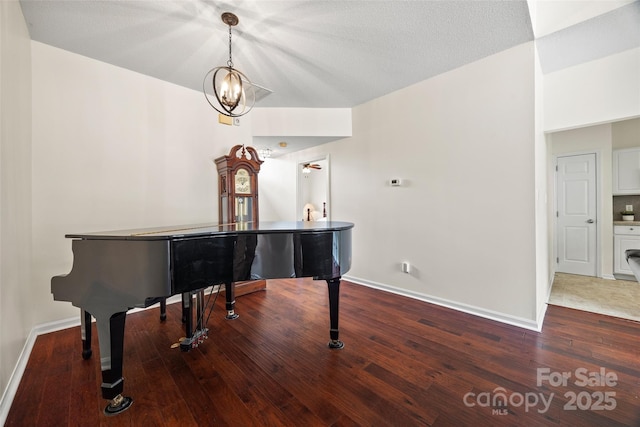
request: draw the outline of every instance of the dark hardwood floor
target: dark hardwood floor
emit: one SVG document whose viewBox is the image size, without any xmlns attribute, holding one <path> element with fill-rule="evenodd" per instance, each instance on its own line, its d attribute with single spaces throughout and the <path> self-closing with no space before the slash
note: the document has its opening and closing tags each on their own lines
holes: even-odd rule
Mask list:
<svg viewBox="0 0 640 427">
<path fill-rule="evenodd" d="M 550 305 L 541 334 L 346 282 L 342 283 L 340 306 L 340 337 L 345 343 L 344 350 L 328 350 L 328 296 L 325 282 L 295 279 L 269 281 L 268 290 L 237 298 L 238 320 L 226 321 L 221 297 L 209 322 L 210 338 L 200 347 L 187 353 L 169 347 L 183 335 L 179 304 L 168 305 L 168 320 L 160 324 L 156 308 L 127 316 L 124 363 L 125 393 L 135 399 L 130 409 L 112 418 L 101 413 L 106 403 L 100 396 L 100 366 L 94 332 L 94 357 L 82 361 L 78 327 L 38 336 L 5 426 L 319 426 L 640 426 L 640 323 Z M 562 385 L 562 373 L 571 374 Z"/>
</svg>

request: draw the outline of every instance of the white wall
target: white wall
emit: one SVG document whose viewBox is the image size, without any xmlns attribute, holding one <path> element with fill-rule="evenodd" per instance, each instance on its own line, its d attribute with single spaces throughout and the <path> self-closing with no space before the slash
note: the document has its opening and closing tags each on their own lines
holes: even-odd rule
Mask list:
<svg viewBox="0 0 640 427">
<path fill-rule="evenodd" d="M 66 233 L 217 221 L 217 174 L 213 159 L 226 154 L 233 145 L 251 142 L 250 116 L 246 116 L 241 127 L 219 125 L 216 112 L 208 106 L 200 93 L 33 41 L 33 256 L 32 269 L 34 289 L 29 296 L 36 310 L 35 324 L 77 315 L 78 311 L 68 303 L 54 302 L 50 290 L 51 276 L 69 273 L 72 266 L 71 242 L 63 237 Z"/>
<path fill-rule="evenodd" d="M 549 238 L 552 234 L 552 227 L 549 223 L 549 215 L 548 184 L 550 155 L 546 138 L 544 132 L 544 80 L 538 52 L 536 47 L 535 52 L 535 136 L 535 222 L 536 256 L 536 307 L 538 324 L 542 323 L 553 281 L 553 275 L 550 262 L 552 251 Z"/>
<path fill-rule="evenodd" d="M 14 1 L 0 1 L 0 8 L 0 396 L 4 392 L 33 323 L 33 306 L 30 299 L 32 292 L 30 268 L 31 244 L 31 117 L 30 39 L 19 3 Z M 0 407 L 0 424 L 4 423 L 2 417 L 3 411 Z"/>
<path fill-rule="evenodd" d="M 254 136 L 275 136 L 279 137 L 296 136 L 338 137 L 351 136 L 352 131 L 351 108 L 256 108 L 252 122 L 252 131 Z"/>
<path fill-rule="evenodd" d="M 616 149 L 640 147 L 640 118 L 638 118 L 612 123 L 612 148 Z"/>
<path fill-rule="evenodd" d="M 296 206 L 296 170 L 297 164 L 280 158 L 268 158 L 261 166 L 259 174 L 259 187 L 260 219 L 262 221 L 296 220 L 298 218 Z"/>
<path fill-rule="evenodd" d="M 640 116 L 640 47 L 603 58 L 578 65 L 545 75 L 545 131 L 550 132 L 564 130 L 590 125 L 606 123 Z"/>
<path fill-rule="evenodd" d="M 531 327 L 536 320 L 536 265 L 535 214 L 534 133 L 534 66 L 533 43 L 527 43 L 353 108 L 353 137 L 285 156 L 292 163 L 330 153 L 332 220 L 354 221 L 353 264 L 349 277 L 362 283 L 384 287 Z M 410 275 L 399 272 L 401 261 L 411 261 L 413 269 Z M 390 187 L 387 180 L 392 177 L 404 179 L 404 187 Z"/>
</svg>

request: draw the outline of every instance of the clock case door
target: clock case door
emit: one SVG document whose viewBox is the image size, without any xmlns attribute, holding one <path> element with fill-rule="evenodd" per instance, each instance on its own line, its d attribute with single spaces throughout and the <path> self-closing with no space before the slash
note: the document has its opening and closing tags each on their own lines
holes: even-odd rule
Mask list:
<svg viewBox="0 0 640 427">
<path fill-rule="evenodd" d="M 243 222 L 259 222 L 258 181 L 257 177 L 260 167 L 263 162 L 259 157 L 257 151 L 252 147 L 246 147 L 242 145 L 236 145 L 230 151 L 228 155 L 217 158 L 215 162 L 218 172 L 219 218 L 219 223 L 223 224 L 236 223 L 238 218 L 242 218 Z M 235 178 L 236 174 L 239 169 L 244 169 L 248 172 L 250 191 L 241 193 L 236 192 Z M 244 212 L 238 212 L 238 207 L 244 207 Z M 243 198 L 242 203 L 238 203 L 237 198 Z"/>
</svg>

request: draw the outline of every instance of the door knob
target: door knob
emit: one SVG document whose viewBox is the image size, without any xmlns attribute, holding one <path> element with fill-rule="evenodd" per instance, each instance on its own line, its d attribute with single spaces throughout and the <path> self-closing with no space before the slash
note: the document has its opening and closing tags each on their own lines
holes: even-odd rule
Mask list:
<svg viewBox="0 0 640 427">
<path fill-rule="evenodd" d="M 594 220 L 592 219 L 589 219 L 585 222 L 592 224 L 590 223 L 594 223 Z"/>
</svg>

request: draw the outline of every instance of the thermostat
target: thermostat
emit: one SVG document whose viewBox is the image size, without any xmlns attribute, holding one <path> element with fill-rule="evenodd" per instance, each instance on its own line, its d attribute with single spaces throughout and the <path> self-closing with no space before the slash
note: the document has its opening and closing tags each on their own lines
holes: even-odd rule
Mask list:
<svg viewBox="0 0 640 427">
<path fill-rule="evenodd" d="M 393 186 L 401 186 L 402 184 L 402 180 L 398 178 L 394 178 L 390 179 L 390 185 Z"/>
</svg>

